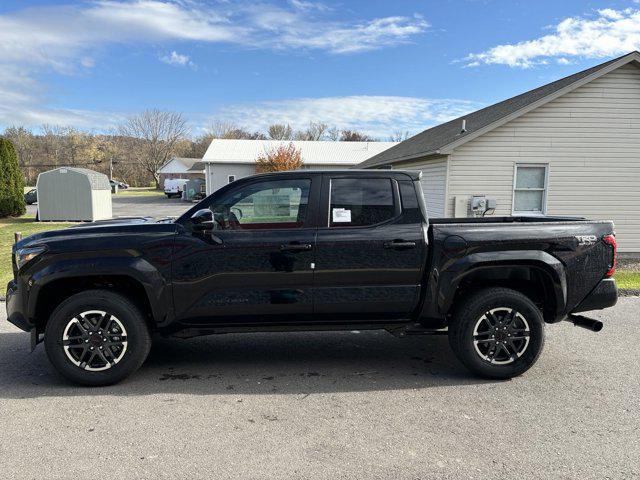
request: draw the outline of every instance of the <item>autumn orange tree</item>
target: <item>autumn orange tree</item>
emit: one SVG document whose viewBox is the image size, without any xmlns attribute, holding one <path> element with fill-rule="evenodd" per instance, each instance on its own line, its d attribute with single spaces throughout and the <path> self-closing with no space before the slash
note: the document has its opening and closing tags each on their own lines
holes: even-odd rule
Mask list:
<svg viewBox="0 0 640 480">
<path fill-rule="evenodd" d="M 259 156 L 256 160 L 256 171 L 259 173 L 284 171 L 300 169 L 303 164 L 301 152 L 300 150 L 296 149 L 292 142 L 288 144 L 283 144 Z"/>
</svg>

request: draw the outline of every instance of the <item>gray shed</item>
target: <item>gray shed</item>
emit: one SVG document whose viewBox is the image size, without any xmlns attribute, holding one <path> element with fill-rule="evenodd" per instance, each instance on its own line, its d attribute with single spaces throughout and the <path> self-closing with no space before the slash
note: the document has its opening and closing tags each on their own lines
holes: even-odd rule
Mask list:
<svg viewBox="0 0 640 480">
<path fill-rule="evenodd" d="M 192 201 L 196 195 L 201 194 L 205 194 L 206 188 L 206 182 L 204 178 L 194 178 L 187 181 L 185 185 L 185 190 L 183 194 L 183 200 L 188 201 Z"/>
<path fill-rule="evenodd" d="M 38 194 L 38 216 L 40 221 L 92 221 L 112 218 L 111 188 L 109 180 L 106 175 L 85 168 L 69 167 L 62 167 L 39 174 L 36 185 Z"/>
</svg>

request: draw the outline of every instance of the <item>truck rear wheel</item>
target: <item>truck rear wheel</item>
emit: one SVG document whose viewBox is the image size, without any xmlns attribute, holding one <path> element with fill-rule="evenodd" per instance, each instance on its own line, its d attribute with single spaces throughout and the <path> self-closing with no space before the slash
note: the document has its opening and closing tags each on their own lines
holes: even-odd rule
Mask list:
<svg viewBox="0 0 640 480">
<path fill-rule="evenodd" d="M 137 370 L 147 357 L 151 344 L 150 332 L 140 311 L 127 297 L 105 290 L 90 290 L 79 293 L 68 298 L 55 309 L 46 326 L 44 342 L 47 355 L 54 366 L 64 377 L 78 384 L 93 386 L 109 385 L 119 382 Z"/>
<path fill-rule="evenodd" d="M 449 342 L 458 359 L 471 371 L 484 377 L 498 379 L 508 379 L 524 373 L 536 362 L 542 351 L 544 343 L 544 322 L 541 312 L 531 300 L 520 292 L 505 288 L 489 288 L 477 292 L 465 298 L 455 311 L 449 329 Z"/>
</svg>

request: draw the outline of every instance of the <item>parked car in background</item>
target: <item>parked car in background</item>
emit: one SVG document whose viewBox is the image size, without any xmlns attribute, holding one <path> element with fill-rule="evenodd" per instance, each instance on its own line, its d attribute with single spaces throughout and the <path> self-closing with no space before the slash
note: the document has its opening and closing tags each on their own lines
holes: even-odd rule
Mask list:
<svg viewBox="0 0 640 480">
<path fill-rule="evenodd" d="M 169 198 L 176 197 L 181 197 L 188 179 L 184 179 L 178 178 L 180 179 L 166 179 L 164 183 L 164 191 L 165 195 Z"/>
<path fill-rule="evenodd" d="M 112 189 L 113 190 L 114 190 L 114 186 L 117 186 L 118 189 L 128 189 L 129 187 L 129 185 L 127 183 L 113 179 L 111 179 L 110 182 Z"/>
<path fill-rule="evenodd" d="M 24 199 L 26 204 L 29 205 L 33 205 L 31 204 L 37 203 L 37 189 L 32 189 L 28 191 L 28 192 L 24 194 Z"/>
<path fill-rule="evenodd" d="M 346 170 L 342 171 L 290 171 L 245 177 L 218 190 L 174 221 L 133 218 L 96 222 L 26 237 L 13 246 L 13 280 L 8 284 L 6 305 L 9 322 L 30 333 L 33 348 L 43 339 L 50 361 L 67 378 L 85 385 L 115 384 L 139 368 L 147 357 L 154 333 L 185 338 L 232 332 L 383 329 L 397 336 L 448 334 L 453 353 L 472 371 L 484 377 L 503 379 L 522 374 L 536 362 L 543 348 L 545 325 L 567 320 L 596 332 L 603 324 L 576 313 L 614 306 L 618 295 L 614 279 L 616 246 L 613 222 L 553 217 L 428 218 L 418 172 L 390 170 Z"/>
</svg>

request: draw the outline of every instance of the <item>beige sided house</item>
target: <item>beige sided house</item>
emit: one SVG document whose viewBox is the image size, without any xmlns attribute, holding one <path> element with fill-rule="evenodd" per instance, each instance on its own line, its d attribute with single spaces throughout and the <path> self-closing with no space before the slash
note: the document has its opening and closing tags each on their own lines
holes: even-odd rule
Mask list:
<svg viewBox="0 0 640 480">
<path fill-rule="evenodd" d="M 173 157 L 162 166 L 158 171 L 160 188 L 164 188 L 164 181 L 167 179 L 171 179 L 180 178 L 187 179 L 204 178 L 204 165 L 200 158 L 195 158 Z"/>
<path fill-rule="evenodd" d="M 358 168 L 404 168 L 421 170 L 429 215 L 435 217 L 464 216 L 464 205 L 472 195 L 483 194 L 498 201 L 495 215 L 574 215 L 597 219 L 611 219 L 615 222 L 620 252 L 640 253 L 640 53 L 633 52 L 626 55 L 427 130 L 360 164 Z"/>
<path fill-rule="evenodd" d="M 293 144 L 296 149 L 300 151 L 305 169 L 331 169 L 350 168 L 396 145 L 398 142 L 348 142 L 326 141 L 251 140 L 237 139 L 213 139 L 202 160 L 205 166 L 206 192 L 209 194 L 236 180 L 256 173 L 256 159 L 277 148 L 282 145 Z"/>
</svg>

